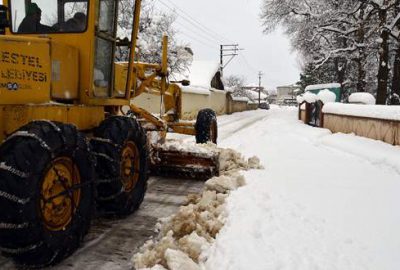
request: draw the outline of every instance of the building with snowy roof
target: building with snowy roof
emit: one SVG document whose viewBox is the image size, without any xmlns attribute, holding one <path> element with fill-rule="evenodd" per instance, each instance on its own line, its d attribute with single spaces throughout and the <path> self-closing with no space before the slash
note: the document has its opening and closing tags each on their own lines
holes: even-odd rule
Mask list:
<svg viewBox="0 0 400 270">
<path fill-rule="evenodd" d="M 278 86 L 277 89 L 277 103 L 280 104 L 297 104 L 296 97 L 299 91 L 299 86 L 295 85 L 290 85 L 286 86 Z"/>
<path fill-rule="evenodd" d="M 221 78 L 220 65 L 219 61 L 203 61 L 195 60 L 184 74 L 173 74 L 172 77 L 177 81 L 186 80 L 190 81 L 190 86 L 182 86 L 183 92 L 196 92 L 201 91 L 220 90 L 224 90 L 225 88 Z"/>
</svg>

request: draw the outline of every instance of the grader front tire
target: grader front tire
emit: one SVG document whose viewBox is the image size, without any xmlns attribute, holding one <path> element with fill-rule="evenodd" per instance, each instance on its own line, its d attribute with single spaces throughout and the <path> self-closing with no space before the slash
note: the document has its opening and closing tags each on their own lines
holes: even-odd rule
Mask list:
<svg viewBox="0 0 400 270">
<path fill-rule="evenodd" d="M 39 268 L 55 264 L 75 251 L 80 244 L 90 225 L 91 214 L 94 207 L 94 169 L 91 155 L 85 137 L 77 131 L 74 126 L 46 121 L 36 121 L 25 126 L 10 136 L 0 147 L 0 249 L 5 255 L 13 258 L 18 265 Z"/>
<path fill-rule="evenodd" d="M 146 134 L 136 119 L 128 117 L 118 116 L 112 116 L 103 121 L 95 132 L 95 138 L 92 139 L 92 147 L 97 157 L 97 162 L 98 184 L 97 188 L 98 194 L 98 206 L 107 213 L 122 216 L 128 215 L 135 211 L 143 201 L 147 186 L 148 154 Z"/>
</svg>

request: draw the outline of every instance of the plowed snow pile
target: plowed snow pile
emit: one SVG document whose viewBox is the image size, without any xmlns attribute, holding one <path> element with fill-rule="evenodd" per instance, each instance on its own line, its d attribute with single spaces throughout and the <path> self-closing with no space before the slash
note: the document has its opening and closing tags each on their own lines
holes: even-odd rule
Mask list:
<svg viewBox="0 0 400 270">
<path fill-rule="evenodd" d="M 148 241 L 132 259 L 134 267 L 138 269 L 165 270 L 165 269 L 176 270 L 195 270 L 200 269 L 199 263 L 205 261 L 201 254 L 210 247 L 218 233 L 224 225 L 225 219 L 225 202 L 231 191 L 235 190 L 244 185 L 245 185 L 245 178 L 239 173 L 241 170 L 258 169 L 263 169 L 257 156 L 246 160 L 237 152 L 231 149 L 220 149 L 210 145 L 204 146 L 218 152 L 220 156 L 220 176 L 212 178 L 205 183 L 205 187 L 203 193 L 199 195 L 195 194 L 187 196 L 187 202 L 179 209 L 178 213 L 170 217 L 161 220 L 156 229 L 159 233 L 157 237 Z"/>
</svg>

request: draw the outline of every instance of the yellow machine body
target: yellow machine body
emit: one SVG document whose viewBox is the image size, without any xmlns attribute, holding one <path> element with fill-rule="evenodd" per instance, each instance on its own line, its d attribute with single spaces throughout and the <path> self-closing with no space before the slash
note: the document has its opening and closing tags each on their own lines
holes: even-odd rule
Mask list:
<svg viewBox="0 0 400 270">
<path fill-rule="evenodd" d="M 129 59 L 125 62 L 115 62 L 114 54 L 118 44 L 117 33 L 118 1 L 84 0 L 54 0 L 50 2 L 43 0 L 4 0 L 3 4 L 8 7 L 11 25 L 0 38 L 0 142 L 21 127 L 34 120 L 47 120 L 73 124 L 80 130 L 90 132 L 97 127 L 109 115 L 123 114 L 125 105 L 138 117 L 147 130 L 157 131 L 160 137 L 159 142 L 165 141 L 167 132 L 172 132 L 196 136 L 195 123 L 178 121 L 182 114 L 182 91 L 178 85 L 167 83 L 168 71 L 167 62 L 168 38 L 164 37 L 161 63 L 153 64 L 137 62 L 136 56 L 136 45 L 139 27 L 141 0 L 135 0 L 131 41 L 126 45 L 129 49 Z M 78 32 L 66 32 L 22 33 L 16 22 L 18 17 L 10 14 L 28 13 L 27 6 L 34 2 L 42 5 L 52 5 L 58 9 L 58 22 L 66 20 L 65 5 L 86 3 L 86 28 Z M 130 100 L 142 94 L 147 93 L 160 96 L 160 116 L 155 116 L 145 109 L 132 105 Z M 189 154 L 183 161 L 177 160 L 179 166 L 184 167 L 197 159 Z M 107 18 L 114 22 L 104 27 L 104 15 L 111 13 L 115 16 Z M 111 6 L 114 11 L 108 12 L 101 10 Z M 111 54 L 107 55 L 106 48 L 113 48 Z M 165 153 L 170 157 L 177 153 Z M 25 5 L 25 9 L 21 9 L 21 5 Z M 18 11 L 16 5 L 20 5 Z"/>
<path fill-rule="evenodd" d="M 130 106 L 131 99 L 145 92 L 163 97 L 164 110 L 166 114 L 157 119 L 149 116 L 145 109 L 132 108 L 136 113 L 140 113 L 147 120 L 155 122 L 166 122 L 164 130 L 169 122 L 172 130 L 189 134 L 195 134 L 192 124 L 175 123 L 181 117 L 182 99 L 181 88 L 174 84 L 167 84 L 166 80 L 167 72 L 167 43 L 164 47 L 162 64 L 152 64 L 133 62 L 135 55 L 135 50 L 131 50 L 131 62 L 112 63 L 112 87 L 108 88 L 95 84 L 95 70 L 96 46 L 102 33 L 98 31 L 99 23 L 99 15 L 97 11 L 100 4 L 98 0 L 88 1 L 86 30 L 80 33 L 21 34 L 8 28 L 5 35 L 0 37 L 0 104 L 2 111 L 0 115 L 0 140 L 2 140 L 22 125 L 33 120 L 43 119 L 52 120 L 75 124 L 81 130 L 89 130 L 97 126 L 104 118 L 104 113 L 111 107 L 113 112 L 119 112 L 119 106 Z M 137 0 L 135 5 L 134 28 L 131 49 L 136 47 L 137 26 L 140 14 L 140 1 Z M 8 6 L 13 2 L 9 0 L 5 0 L 3 5 Z M 18 115 L 11 115 L 18 112 Z"/>
</svg>

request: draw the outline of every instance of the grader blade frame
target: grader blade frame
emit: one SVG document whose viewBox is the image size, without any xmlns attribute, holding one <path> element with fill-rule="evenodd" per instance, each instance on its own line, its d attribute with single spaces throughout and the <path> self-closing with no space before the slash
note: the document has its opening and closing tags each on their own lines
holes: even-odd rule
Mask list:
<svg viewBox="0 0 400 270">
<path fill-rule="evenodd" d="M 149 156 L 151 173 L 157 175 L 162 176 L 205 180 L 219 174 L 219 155 L 214 151 L 207 151 L 200 145 L 197 146 L 199 151 L 194 148 L 189 150 L 177 150 L 168 148 L 168 141 L 166 137 L 168 132 L 172 132 L 182 134 L 196 136 L 195 124 L 191 122 L 166 122 L 138 107 L 131 105 L 131 110 L 139 119 L 139 121 L 148 132 L 149 144 L 150 152 Z"/>
</svg>

